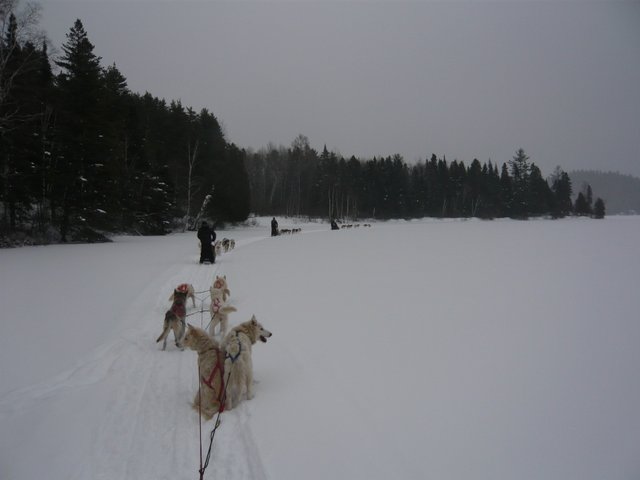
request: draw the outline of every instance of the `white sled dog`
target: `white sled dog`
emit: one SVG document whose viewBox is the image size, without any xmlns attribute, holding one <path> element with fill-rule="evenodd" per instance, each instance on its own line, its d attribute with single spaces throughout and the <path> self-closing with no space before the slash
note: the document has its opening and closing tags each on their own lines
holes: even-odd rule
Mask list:
<svg viewBox="0 0 640 480">
<path fill-rule="evenodd" d="M 170 302 L 174 300 L 175 291 L 182 291 L 186 292 L 187 296 L 187 298 L 191 298 L 194 309 L 196 307 L 195 298 L 195 290 L 192 284 L 183 283 L 183 284 L 178 285 L 174 290 L 174 291 L 169 298 Z"/>
<path fill-rule="evenodd" d="M 221 241 L 216 241 L 214 245 L 214 248 L 216 257 L 218 257 L 222 255 L 223 250 Z"/>
<path fill-rule="evenodd" d="M 259 340 L 265 343 L 272 333 L 266 330 L 256 319 L 255 315 L 248 321 L 243 323 L 232 329 L 223 341 L 223 348 L 225 352 L 225 379 L 227 377 L 225 409 L 231 409 L 238 405 L 244 396 L 248 399 L 253 398 L 253 387 L 252 345 Z"/>
<path fill-rule="evenodd" d="M 187 293 L 183 289 L 183 291 L 176 289 L 173 295 L 173 303 L 170 309 L 166 312 L 163 326 L 163 330 L 160 336 L 157 338 L 156 343 L 163 340 L 163 345 L 162 350 L 166 350 L 167 338 L 172 329 L 174 333 L 175 345 L 183 351 L 182 341 L 185 333 L 186 303 Z"/>
<path fill-rule="evenodd" d="M 226 275 L 222 276 L 217 276 L 217 274 L 215 278 L 211 288 L 211 295 L 213 299 L 214 294 L 213 289 L 217 289 L 222 291 L 222 301 L 226 301 L 228 296 L 230 296 L 230 292 L 227 281 Z"/>
<path fill-rule="evenodd" d="M 192 405 L 195 410 L 200 410 L 202 416 L 209 421 L 216 412 L 221 410 L 223 404 L 224 386 L 224 352 L 220 347 L 217 341 L 211 337 L 203 330 L 188 324 L 184 342 L 185 346 L 197 352 L 198 356 L 199 382 L 200 390 L 195 395 Z"/>
<path fill-rule="evenodd" d="M 211 302 L 210 307 L 211 321 L 209 325 L 209 333 L 212 337 L 215 336 L 215 330 L 218 325 L 220 325 L 220 330 L 221 338 L 224 338 L 228 330 L 228 315 L 232 312 L 234 312 L 238 310 L 233 306 L 224 301 L 224 290 L 211 287 L 210 293 L 211 291 Z"/>
</svg>

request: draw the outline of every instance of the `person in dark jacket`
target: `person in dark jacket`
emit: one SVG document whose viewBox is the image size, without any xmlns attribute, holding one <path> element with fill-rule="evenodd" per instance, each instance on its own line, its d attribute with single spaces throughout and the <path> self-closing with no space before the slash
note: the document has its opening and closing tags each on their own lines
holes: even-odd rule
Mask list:
<svg viewBox="0 0 640 480">
<path fill-rule="evenodd" d="M 278 228 L 278 223 L 275 218 L 276 217 L 273 217 L 271 223 L 271 236 L 275 236 L 279 235 Z"/>
<path fill-rule="evenodd" d="M 339 230 L 339 225 L 338 227 L 337 223 L 335 219 L 332 219 L 331 222 L 331 229 L 334 230 Z"/>
<path fill-rule="evenodd" d="M 215 253 L 212 245 L 216 238 L 215 231 L 211 228 L 209 226 L 206 221 L 203 221 L 199 230 L 198 231 L 197 236 L 200 241 L 201 245 L 200 263 L 208 262 L 215 263 Z"/>
</svg>

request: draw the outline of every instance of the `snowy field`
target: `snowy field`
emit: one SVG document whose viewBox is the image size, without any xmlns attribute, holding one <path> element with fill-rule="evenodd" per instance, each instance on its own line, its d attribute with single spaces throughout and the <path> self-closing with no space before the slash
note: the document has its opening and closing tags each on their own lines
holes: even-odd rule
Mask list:
<svg viewBox="0 0 640 480">
<path fill-rule="evenodd" d="M 301 234 L 270 239 L 267 218 L 257 226 L 218 232 L 218 237 L 236 238 L 237 247 L 212 266 L 199 266 L 195 233 L 148 238 L 119 236 L 112 244 L 50 246 L 0 250 L 0 303 L 3 309 L 0 342 L 0 480 L 155 480 L 198 479 L 199 462 L 198 415 L 189 407 L 197 387 L 196 352 L 177 350 L 171 341 L 164 353 L 156 343 L 173 286 L 190 281 L 198 291 L 207 289 L 216 274 L 226 274 L 237 311 L 230 316 L 232 326 L 255 316 L 274 334 L 267 344 L 254 345 L 255 398 L 223 414 L 205 478 L 230 480 L 425 479 L 452 480 L 632 480 L 640 476 L 640 217 L 609 217 L 604 220 L 568 219 L 556 221 L 398 221 L 333 232 L 325 225 L 280 220 L 281 227 L 302 227 Z M 205 443 L 214 421 L 202 424 Z M 196 313 L 189 320 L 197 325 L 208 320 Z"/>
</svg>

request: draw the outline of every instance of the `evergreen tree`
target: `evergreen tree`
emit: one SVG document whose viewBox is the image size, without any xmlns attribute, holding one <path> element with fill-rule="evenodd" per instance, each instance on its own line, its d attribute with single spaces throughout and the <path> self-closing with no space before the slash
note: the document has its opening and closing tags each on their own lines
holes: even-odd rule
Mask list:
<svg viewBox="0 0 640 480">
<path fill-rule="evenodd" d="M 585 196 L 587 204 L 590 210 L 592 210 L 593 202 L 593 195 L 591 185 L 587 184 L 586 187 L 586 191 Z"/>
<path fill-rule="evenodd" d="M 553 199 L 551 212 L 554 217 L 563 217 L 572 212 L 572 185 L 569 175 L 558 166 L 551 177 L 551 189 L 553 193 Z"/>
<path fill-rule="evenodd" d="M 477 159 L 474 159 L 468 170 L 464 195 L 466 204 L 465 209 L 472 217 L 478 216 L 480 207 L 483 202 L 483 192 L 486 179 L 486 172 L 483 173 L 483 169 L 480 163 Z"/>
<path fill-rule="evenodd" d="M 579 194 L 576 200 L 575 205 L 575 213 L 579 215 L 591 215 L 593 212 L 592 201 L 592 190 L 589 184 L 585 183 L 582 187 L 582 190 Z"/>
<path fill-rule="evenodd" d="M 510 172 L 512 179 L 512 197 L 511 214 L 516 217 L 525 218 L 529 215 L 529 197 L 531 165 L 529 163 L 529 158 L 521 147 L 516 151 L 516 155 L 509 161 Z"/>
<path fill-rule="evenodd" d="M 591 214 L 591 210 L 586 199 L 585 195 L 581 192 L 580 192 L 575 202 L 574 210 L 577 215 L 582 216 L 586 216 Z"/>
<path fill-rule="evenodd" d="M 19 21 L 11 9 L 12 4 L 0 7 L 0 200 L 3 204 L 3 224 L 13 231 L 21 224 L 28 223 L 31 217 L 32 204 L 36 201 L 38 192 L 36 182 L 41 156 L 41 118 L 46 88 L 47 77 L 46 72 L 50 70 L 46 56 L 46 49 L 40 51 L 32 41 L 33 37 L 25 37 L 24 31 L 34 24 L 35 18 L 25 16 Z M 31 12 L 37 12 L 37 8 Z"/>
<path fill-rule="evenodd" d="M 507 165 L 503 163 L 500 178 L 500 202 L 502 206 L 500 216 L 512 216 L 514 209 L 513 183 L 508 171 Z"/>
<path fill-rule="evenodd" d="M 599 197 L 598 197 L 594 205 L 594 217 L 597 219 L 601 219 L 605 217 L 605 204 L 603 200 Z"/>
<path fill-rule="evenodd" d="M 58 114 L 57 133 L 59 148 L 57 158 L 59 175 L 56 182 L 54 194 L 56 202 L 61 205 L 60 228 L 62 238 L 65 242 L 70 226 L 98 225 L 102 226 L 99 220 L 106 212 L 104 143 L 103 139 L 106 127 L 101 124 L 103 119 L 100 102 L 103 86 L 102 71 L 100 67 L 100 58 L 93 53 L 94 47 L 89 40 L 81 21 L 77 19 L 67 36 L 67 41 L 62 48 L 64 54 L 56 64 L 62 69 L 57 78 L 59 101 L 57 107 Z"/>
<path fill-rule="evenodd" d="M 543 179 L 541 171 L 536 165 L 532 163 L 530 169 L 529 181 L 528 204 L 529 208 L 527 213 L 533 215 L 542 215 L 549 212 L 553 199 L 553 194 L 547 182 Z"/>
</svg>

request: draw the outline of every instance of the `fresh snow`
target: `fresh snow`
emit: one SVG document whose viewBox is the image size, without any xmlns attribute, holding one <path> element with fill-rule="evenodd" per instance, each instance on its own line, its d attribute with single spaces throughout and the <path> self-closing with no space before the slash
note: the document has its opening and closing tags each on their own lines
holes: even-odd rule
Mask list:
<svg viewBox="0 0 640 480">
<path fill-rule="evenodd" d="M 254 345 L 255 398 L 224 414 L 204 478 L 235 480 L 365 479 L 520 480 L 611 480 L 640 478 L 640 294 L 640 217 L 609 217 L 604 220 L 461 221 L 435 220 L 377 222 L 371 227 L 330 232 L 329 225 L 279 218 L 281 227 L 302 227 L 302 234 L 270 238 L 267 218 L 255 225 L 218 232 L 218 238 L 236 238 L 236 248 L 211 266 L 197 265 L 198 251 L 194 232 L 158 237 L 118 237 L 110 244 L 45 246 L 0 250 L 0 301 L 3 318 L 0 339 L 0 480 L 119 480 L 198 479 L 199 462 L 198 416 L 189 405 L 197 389 L 196 353 L 169 344 L 164 352 L 156 342 L 173 287 L 187 281 L 198 291 L 209 289 L 215 274 L 226 274 L 237 311 L 229 316 L 232 325 L 256 316 L 273 335 L 267 344 Z M 203 423 L 202 435 L 205 451 L 214 421 Z M 188 320 L 197 325 L 208 320 L 195 313 Z"/>
</svg>

